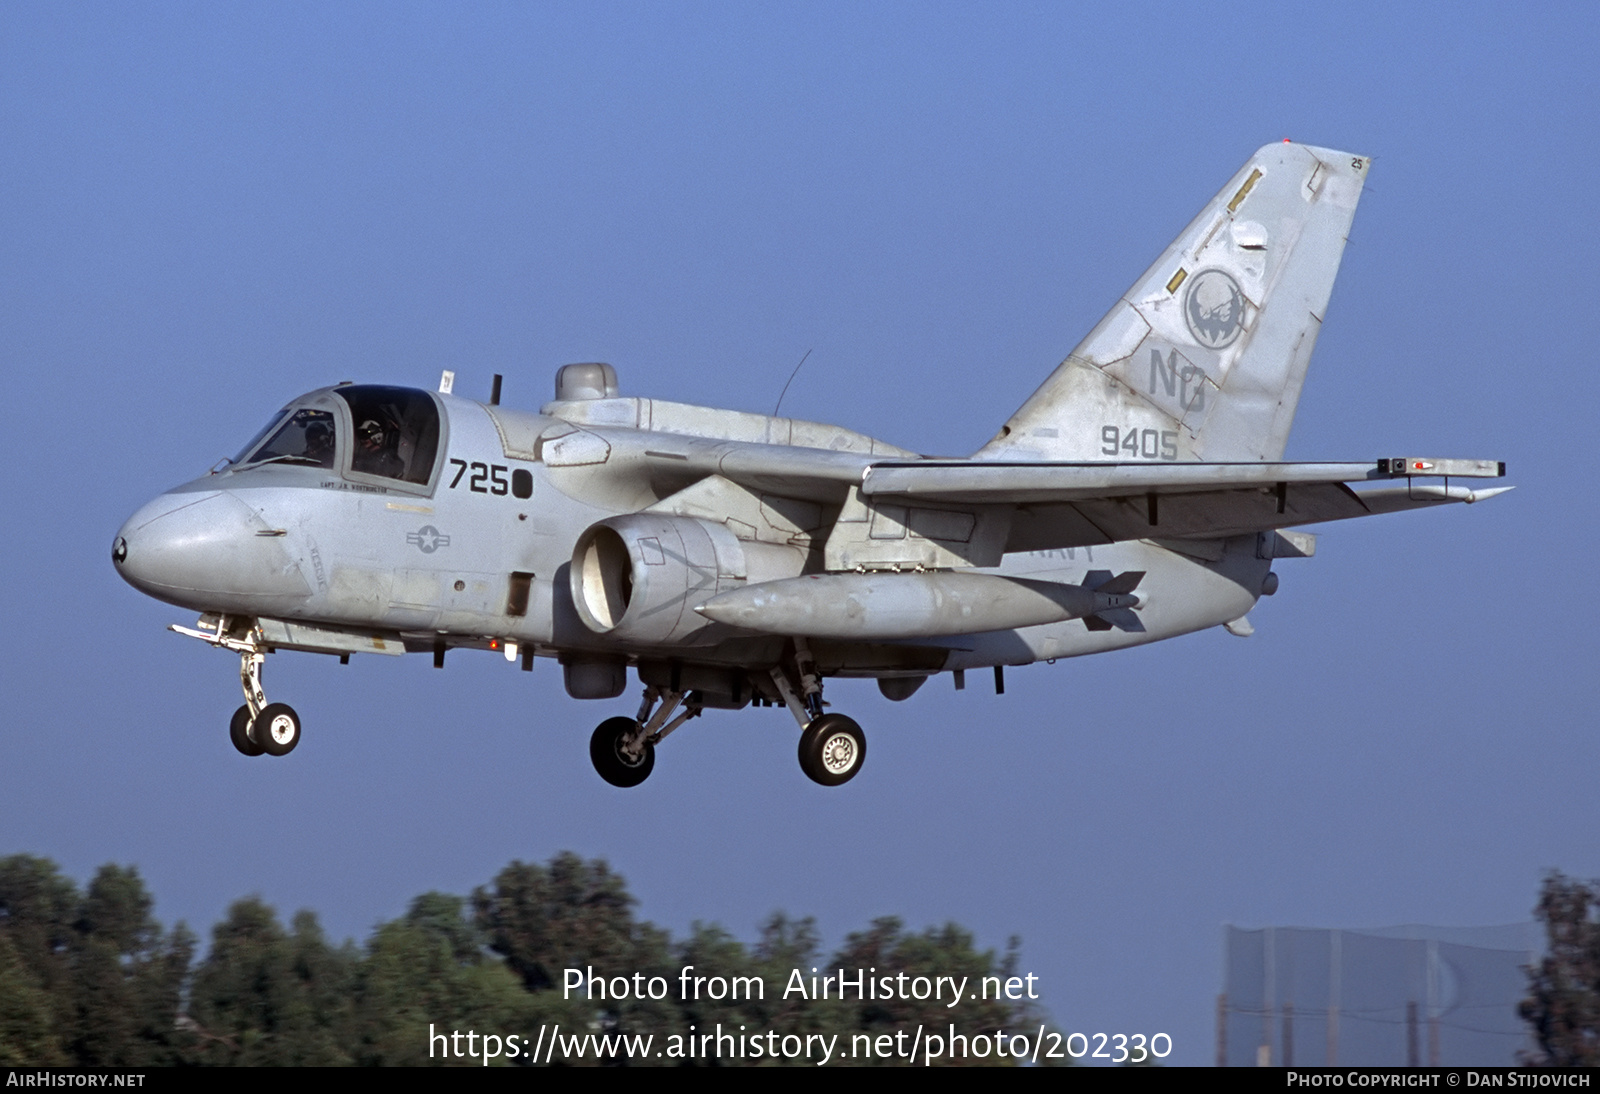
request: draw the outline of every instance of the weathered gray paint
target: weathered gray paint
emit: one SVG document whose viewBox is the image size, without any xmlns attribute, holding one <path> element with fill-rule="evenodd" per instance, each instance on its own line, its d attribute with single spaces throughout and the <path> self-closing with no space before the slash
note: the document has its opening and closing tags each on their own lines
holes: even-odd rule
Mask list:
<svg viewBox="0 0 1600 1094">
<path fill-rule="evenodd" d="M 343 463 L 331 470 L 285 463 L 221 469 L 144 505 L 120 530 L 114 554 L 120 575 L 147 594 L 202 613 L 215 643 L 338 653 L 499 647 L 561 658 L 574 695 L 612 697 L 629 663 L 648 680 L 708 680 L 707 705 L 739 706 L 754 691 L 775 699 L 774 680 L 814 673 L 900 679 L 1103 652 L 1222 625 L 1242 635 L 1276 558 L 1311 557 L 1315 539 L 1280 528 L 1492 497 L 1459 481 L 1504 473 L 1493 461 L 1377 458 L 1347 463 L 1280 463 L 1285 439 L 1367 169 L 1365 157 L 1284 143 L 1260 149 L 986 447 L 967 460 L 924 459 L 856 432 L 817 423 L 622 396 L 609 365 L 568 366 L 555 400 L 535 412 L 433 394 L 442 417 L 436 474 L 425 487 L 351 473 L 348 414 L 332 388 L 293 401 L 342 414 Z M 496 488 L 475 493 L 454 469 L 482 466 Z M 1096 592 L 1113 574 L 1143 573 L 1136 591 Z"/>
</svg>

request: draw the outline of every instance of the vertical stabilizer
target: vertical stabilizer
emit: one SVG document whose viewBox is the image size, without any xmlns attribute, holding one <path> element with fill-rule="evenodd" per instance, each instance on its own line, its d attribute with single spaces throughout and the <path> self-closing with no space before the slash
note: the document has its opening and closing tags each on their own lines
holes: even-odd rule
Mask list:
<svg viewBox="0 0 1600 1094">
<path fill-rule="evenodd" d="M 1284 142 L 1260 148 L 978 455 L 979 459 L 1275 461 L 1281 457 L 1369 164 L 1368 157 Z"/>
</svg>

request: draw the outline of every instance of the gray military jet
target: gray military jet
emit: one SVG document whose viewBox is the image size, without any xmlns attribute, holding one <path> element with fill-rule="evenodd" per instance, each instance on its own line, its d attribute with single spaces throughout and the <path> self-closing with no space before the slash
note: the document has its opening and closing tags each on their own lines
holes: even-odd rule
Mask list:
<svg viewBox="0 0 1600 1094">
<path fill-rule="evenodd" d="M 784 705 L 798 722 L 800 767 L 818 784 L 841 785 L 861 770 L 867 740 L 857 722 L 823 704 L 826 678 L 873 677 L 888 700 L 908 700 L 932 675 L 991 668 L 1000 691 L 1005 667 L 1124 648 L 1217 626 L 1248 635 L 1247 612 L 1278 587 L 1275 560 L 1312 556 L 1315 538 L 1293 526 L 1484 499 L 1506 488 L 1474 489 L 1460 481 L 1504 475 L 1496 461 L 1387 456 L 1356 463 L 1282 463 L 1287 435 L 1369 164 L 1362 156 L 1283 142 L 1259 149 L 997 434 L 969 459 L 925 458 L 856 432 L 817 423 L 623 396 L 611 365 L 571 364 L 557 371 L 555 399 L 535 413 L 499 405 L 499 376 L 488 404 L 455 396 L 450 372 L 436 391 L 346 383 L 292 399 L 231 461 L 143 506 L 118 532 L 112 554 L 119 574 L 143 593 L 202 613 L 196 626 L 171 628 L 239 654 L 245 702 L 232 717 L 231 741 L 245 755 L 286 755 L 300 741 L 299 715 L 263 693 L 263 657 L 281 649 L 329 654 L 430 652 L 437 667 L 453 647 L 497 651 L 528 670 L 537 656 L 558 658 L 569 695 L 588 700 L 620 697 L 631 665 L 645 692 L 636 714 L 603 720 L 591 737 L 591 759 L 605 781 L 632 787 L 651 774 L 658 744 L 704 710 Z"/>
</svg>

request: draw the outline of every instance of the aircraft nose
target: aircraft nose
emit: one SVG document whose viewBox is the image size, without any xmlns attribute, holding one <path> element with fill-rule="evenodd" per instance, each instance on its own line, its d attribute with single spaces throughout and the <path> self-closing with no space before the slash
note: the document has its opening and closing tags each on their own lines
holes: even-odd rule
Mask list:
<svg viewBox="0 0 1600 1094">
<path fill-rule="evenodd" d="M 255 510 L 228 491 L 164 494 L 136 512 L 120 529 L 112 546 L 112 560 L 120 576 L 136 589 L 161 600 L 202 611 L 263 612 L 296 604 L 310 596 L 311 588 L 285 546 L 286 532 L 269 527 Z"/>
</svg>

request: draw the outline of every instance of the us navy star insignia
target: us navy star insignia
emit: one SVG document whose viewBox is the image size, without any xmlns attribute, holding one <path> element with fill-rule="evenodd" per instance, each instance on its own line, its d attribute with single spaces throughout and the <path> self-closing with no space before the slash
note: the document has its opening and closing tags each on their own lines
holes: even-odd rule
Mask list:
<svg viewBox="0 0 1600 1094">
<path fill-rule="evenodd" d="M 416 532 L 408 533 L 406 539 L 408 544 L 417 546 L 423 553 L 428 554 L 434 553 L 438 548 L 449 546 L 452 537 L 441 533 L 431 525 L 425 525 Z"/>
</svg>

